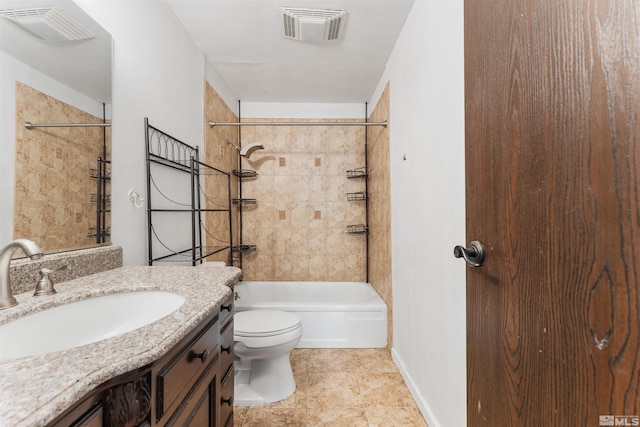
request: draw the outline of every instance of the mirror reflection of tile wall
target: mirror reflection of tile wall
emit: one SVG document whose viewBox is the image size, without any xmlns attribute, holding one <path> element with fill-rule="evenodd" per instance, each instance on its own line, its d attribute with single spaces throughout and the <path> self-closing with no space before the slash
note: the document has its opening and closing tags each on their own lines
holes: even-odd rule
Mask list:
<svg viewBox="0 0 640 427">
<path fill-rule="evenodd" d="M 96 224 L 96 203 L 92 200 L 97 192 L 97 181 L 91 176 L 91 169 L 97 169 L 97 158 L 103 154 L 103 128 L 77 127 L 37 128 L 28 131 L 23 125 L 27 121 L 34 123 L 102 123 L 101 119 L 47 95 L 20 82 L 16 82 L 16 151 L 15 155 L 14 238 L 27 238 L 36 241 L 48 252 L 56 250 L 95 244 L 97 239 L 91 235 Z M 106 128 L 107 153 L 110 153 L 110 130 Z M 110 194 L 110 185 L 107 183 L 107 193 Z"/>
</svg>

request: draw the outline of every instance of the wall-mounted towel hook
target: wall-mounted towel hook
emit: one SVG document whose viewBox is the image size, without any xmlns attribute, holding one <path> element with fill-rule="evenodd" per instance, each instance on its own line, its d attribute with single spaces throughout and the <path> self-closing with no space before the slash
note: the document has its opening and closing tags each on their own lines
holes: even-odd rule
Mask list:
<svg viewBox="0 0 640 427">
<path fill-rule="evenodd" d="M 130 189 L 128 193 L 128 197 L 130 201 L 134 204 L 135 207 L 140 208 L 143 206 L 144 198 L 143 198 L 139 195 L 135 189 Z"/>
</svg>

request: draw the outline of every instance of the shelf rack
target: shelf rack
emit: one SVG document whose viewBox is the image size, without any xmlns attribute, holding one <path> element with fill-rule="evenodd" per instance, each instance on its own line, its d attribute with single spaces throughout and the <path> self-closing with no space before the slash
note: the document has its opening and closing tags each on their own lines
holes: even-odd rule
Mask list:
<svg viewBox="0 0 640 427">
<path fill-rule="evenodd" d="M 366 167 L 359 167 L 361 168 L 350 169 L 352 170 L 347 170 L 347 178 L 352 179 L 364 179 L 368 177 Z"/>
<path fill-rule="evenodd" d="M 92 178 L 98 178 L 99 175 L 98 170 L 100 169 L 91 168 L 89 171 L 89 176 Z M 102 176 L 101 178 L 105 180 L 110 180 L 111 178 L 111 172 L 108 170 L 103 170 Z M 109 162 L 107 161 L 107 163 L 111 163 Z"/>
<path fill-rule="evenodd" d="M 87 234 L 87 237 L 94 237 L 98 236 L 97 229 L 99 228 L 95 227 L 89 227 Z M 110 236 L 110 227 L 102 228 L 100 234 L 104 236 Z"/>
<path fill-rule="evenodd" d="M 346 233 L 352 235 L 368 234 L 369 230 L 367 226 L 363 224 L 355 224 L 353 225 L 347 225 L 347 229 Z"/>
<path fill-rule="evenodd" d="M 346 174 L 348 179 L 364 179 L 365 187 L 364 191 L 353 192 L 347 193 L 347 201 L 361 201 L 368 202 L 367 177 L 368 179 L 367 166 L 363 167 L 347 170 Z M 367 223 L 363 224 L 347 225 L 347 229 L 346 234 L 353 235 L 368 235 L 369 231 L 368 224 L 368 212 L 367 215 Z M 367 252 L 368 250 L 368 242 L 367 244 Z"/>
<path fill-rule="evenodd" d="M 245 206 L 255 206 L 257 203 L 257 199 L 253 199 L 245 198 L 241 199 L 237 198 L 233 198 L 232 201 L 234 205 L 238 205 L 242 207 Z"/>
<path fill-rule="evenodd" d="M 111 169 L 110 171 L 111 161 L 99 156 L 97 159 L 97 168 L 88 170 L 90 177 L 96 179 L 96 193 L 90 195 L 90 201 L 96 203 L 96 227 L 90 227 L 87 237 L 96 237 L 96 244 L 105 243 L 110 236 L 110 211 L 111 198 L 110 189 Z"/>
<path fill-rule="evenodd" d="M 231 249 L 232 231 L 230 174 L 199 161 L 199 152 L 198 147 L 191 146 L 150 125 L 145 117 L 145 129 L 147 173 L 148 260 L 149 266 L 158 261 L 167 262 L 189 262 L 193 265 L 203 262 L 208 256 Z M 162 219 L 166 221 L 166 214 L 177 220 L 172 223 L 179 224 L 179 217 L 189 215 L 190 219 L 190 230 L 183 230 L 191 236 L 191 246 L 173 249 L 160 238 L 154 224 Z M 164 172 L 171 171 L 181 177 L 189 178 L 182 194 L 188 194 L 189 203 L 178 202 L 165 194 L 157 185 L 154 174 L 160 175 Z M 203 217 L 207 213 L 226 214 L 228 223 L 228 241 L 215 236 L 207 230 Z M 219 185 L 215 180 L 221 178 L 225 181 L 226 193 L 223 199 L 210 197 L 207 190 L 208 186 Z M 213 246 L 203 246 L 203 233 L 221 244 Z M 164 248 L 162 255 L 153 255 L 160 247 Z M 157 190 L 153 193 L 152 186 Z"/>
<path fill-rule="evenodd" d="M 366 201 L 367 199 L 367 195 L 365 192 L 361 191 L 362 192 L 347 193 L 347 200 L 350 201 Z"/>
<path fill-rule="evenodd" d="M 257 245 L 243 244 L 241 245 L 237 245 L 232 247 L 232 252 L 238 253 L 242 253 L 253 252 L 257 250 Z"/>
<path fill-rule="evenodd" d="M 241 178 L 255 178 L 259 175 L 256 171 L 247 169 L 240 169 L 238 170 L 233 170 L 232 172 L 234 176 Z"/>
</svg>

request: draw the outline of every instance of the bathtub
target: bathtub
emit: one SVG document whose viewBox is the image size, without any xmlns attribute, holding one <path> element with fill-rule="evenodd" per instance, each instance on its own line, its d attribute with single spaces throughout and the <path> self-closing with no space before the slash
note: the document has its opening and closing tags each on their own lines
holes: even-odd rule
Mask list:
<svg viewBox="0 0 640 427">
<path fill-rule="evenodd" d="M 236 300 L 235 305 L 236 311 L 263 309 L 280 310 L 294 313 L 302 319 L 303 333 L 298 348 L 372 348 L 387 347 L 387 308 L 385 303 L 369 283 L 359 282 L 274 282 L 244 281 L 235 285 Z"/>
</svg>

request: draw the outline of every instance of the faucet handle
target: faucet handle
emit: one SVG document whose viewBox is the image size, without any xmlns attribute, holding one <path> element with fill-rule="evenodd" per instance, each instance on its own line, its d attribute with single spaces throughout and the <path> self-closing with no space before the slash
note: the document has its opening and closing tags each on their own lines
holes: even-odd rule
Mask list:
<svg viewBox="0 0 640 427">
<path fill-rule="evenodd" d="M 52 273 L 59 271 L 66 270 L 68 265 L 64 265 L 53 269 L 43 268 L 39 270 L 39 279 L 36 285 L 36 289 L 34 295 L 35 296 L 51 295 L 56 293 L 53 282 L 49 276 Z"/>
</svg>

